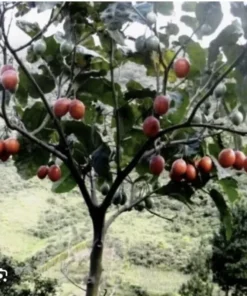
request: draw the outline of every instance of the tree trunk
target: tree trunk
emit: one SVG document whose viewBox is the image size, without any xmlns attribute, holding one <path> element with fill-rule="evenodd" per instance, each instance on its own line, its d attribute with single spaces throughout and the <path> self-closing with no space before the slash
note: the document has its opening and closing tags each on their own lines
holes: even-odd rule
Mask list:
<svg viewBox="0 0 247 296">
<path fill-rule="evenodd" d="M 225 292 L 225 296 L 228 296 L 229 294 L 229 289 L 228 286 Z"/>
<path fill-rule="evenodd" d="M 99 213 L 99 211 L 97 211 L 97 213 L 93 215 L 92 214 L 93 226 L 94 233 L 93 238 L 93 244 L 91 253 L 90 258 L 90 265 L 89 276 L 87 282 L 86 296 L 98 296 L 98 294 L 100 282 L 102 271 L 102 263 L 103 249 L 104 239 L 103 230 L 104 226 L 105 214 Z"/>
</svg>

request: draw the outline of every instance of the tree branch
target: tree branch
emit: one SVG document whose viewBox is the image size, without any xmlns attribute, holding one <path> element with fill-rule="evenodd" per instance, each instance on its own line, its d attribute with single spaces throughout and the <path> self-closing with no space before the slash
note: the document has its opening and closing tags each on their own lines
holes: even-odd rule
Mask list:
<svg viewBox="0 0 247 296">
<path fill-rule="evenodd" d="M 176 215 L 172 218 L 168 218 L 161 215 L 149 209 L 146 209 L 147 211 L 153 215 L 165 220 L 170 221 L 168 222 L 173 222 L 176 217 L 177 219 L 178 215 Z"/>
<path fill-rule="evenodd" d="M 203 102 L 211 95 L 212 95 L 214 90 L 221 81 L 232 71 L 235 66 L 239 63 L 246 53 L 247 43 L 244 47 L 244 49 L 240 55 L 236 58 L 228 68 L 215 82 L 212 86 L 201 99 L 196 105 L 192 111 L 187 121 L 189 123 L 192 121 L 197 111 Z"/>
<path fill-rule="evenodd" d="M 39 33 L 36 34 L 30 41 L 23 45 L 15 49 L 13 49 L 15 53 L 22 50 L 29 46 L 35 41 L 41 37 L 53 22 L 55 22 L 61 12 L 66 4 L 66 2 L 64 2 L 61 6 L 57 13 L 54 16 L 54 9 L 52 10 L 50 18 L 48 22 Z"/>
<path fill-rule="evenodd" d="M 111 79 L 112 93 L 114 101 L 114 112 L 116 123 L 116 159 L 117 169 L 117 173 L 119 173 L 121 172 L 120 163 L 120 120 L 119 115 L 118 100 L 116 90 L 115 88 L 113 64 L 114 60 L 114 42 L 112 38 L 111 37 L 111 41 L 110 60 L 110 71 Z"/>
</svg>

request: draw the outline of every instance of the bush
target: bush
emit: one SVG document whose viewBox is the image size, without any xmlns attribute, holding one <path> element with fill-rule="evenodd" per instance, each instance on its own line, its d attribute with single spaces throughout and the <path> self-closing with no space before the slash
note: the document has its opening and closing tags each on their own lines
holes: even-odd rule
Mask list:
<svg viewBox="0 0 247 296">
<path fill-rule="evenodd" d="M 245 296 L 247 292 L 247 275 L 246 268 L 247 246 L 247 204 L 245 201 L 241 201 L 236 203 L 232 210 L 232 235 L 229 241 L 228 239 L 227 241 L 225 228 L 222 224 L 218 233 L 215 234 L 213 241 L 212 269 L 214 273 L 214 280 L 225 292 L 232 290 L 234 294 L 232 295 L 241 295 L 243 292 Z"/>
<path fill-rule="evenodd" d="M 186 273 L 191 273 L 192 275 L 189 281 L 181 286 L 179 292 L 181 296 L 213 296 L 214 286 L 213 287 L 211 268 L 210 261 L 211 257 L 210 253 L 206 249 L 206 242 L 201 243 L 200 249 L 191 256 L 186 269 Z"/>
</svg>

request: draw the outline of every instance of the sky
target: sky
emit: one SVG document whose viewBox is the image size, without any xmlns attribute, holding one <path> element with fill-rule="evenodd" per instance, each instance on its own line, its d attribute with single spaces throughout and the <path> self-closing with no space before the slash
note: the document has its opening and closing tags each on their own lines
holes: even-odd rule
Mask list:
<svg viewBox="0 0 247 296">
<path fill-rule="evenodd" d="M 200 41 L 201 46 L 208 47 L 210 41 L 216 37 L 223 28 L 230 24 L 236 18 L 231 15 L 230 10 L 230 3 L 226 1 L 221 1 L 222 10 L 224 15 L 221 23 L 214 34 L 207 36 L 203 37 Z M 158 18 L 158 23 L 163 25 L 168 21 L 172 21 L 179 25 L 180 30 L 180 34 L 185 34 L 190 35 L 193 31 L 183 23 L 180 22 L 180 18 L 182 14 L 181 7 L 181 3 L 184 1 L 175 1 L 174 4 L 175 7 L 173 15 L 166 17 L 162 16 Z M 26 43 L 30 38 L 22 31 L 15 25 L 15 20 L 13 20 L 11 28 L 9 38 L 11 43 L 14 48 Z M 23 17 L 26 21 L 33 22 L 38 22 L 41 28 L 48 22 L 50 14 L 50 10 L 45 11 L 41 13 L 37 13 L 37 9 L 33 9 L 27 14 Z M 133 37 L 137 37 L 145 33 L 145 26 L 138 23 L 134 23 L 124 32 L 128 35 L 132 35 Z M 62 26 L 55 27 L 53 24 L 46 33 L 45 36 L 52 34 L 58 30 L 62 30 Z M 8 23 L 11 16 L 10 12 L 7 16 L 6 21 Z"/>
</svg>

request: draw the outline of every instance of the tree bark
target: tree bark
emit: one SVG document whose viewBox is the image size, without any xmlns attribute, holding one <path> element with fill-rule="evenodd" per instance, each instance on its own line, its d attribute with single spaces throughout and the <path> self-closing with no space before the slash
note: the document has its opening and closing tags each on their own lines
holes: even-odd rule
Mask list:
<svg viewBox="0 0 247 296">
<path fill-rule="evenodd" d="M 103 254 L 104 240 L 104 236 L 103 232 L 104 226 L 105 214 L 100 212 L 98 209 L 92 216 L 93 226 L 94 235 L 93 236 L 93 243 L 92 250 L 90 256 L 90 265 L 89 276 L 87 281 L 86 296 L 98 296 L 99 289 L 101 276 L 102 272 L 102 260 Z"/>
</svg>

